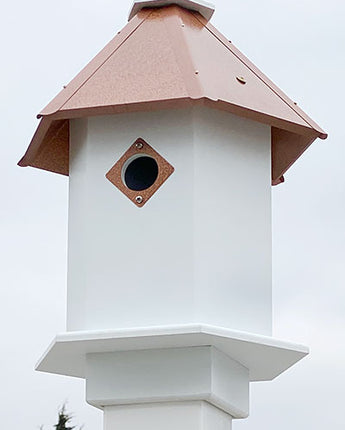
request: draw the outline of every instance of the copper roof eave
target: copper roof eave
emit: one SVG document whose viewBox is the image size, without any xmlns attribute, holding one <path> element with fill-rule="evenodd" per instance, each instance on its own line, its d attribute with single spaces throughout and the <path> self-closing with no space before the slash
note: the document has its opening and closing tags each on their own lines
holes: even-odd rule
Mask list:
<svg viewBox="0 0 345 430">
<path fill-rule="evenodd" d="M 225 100 L 214 100 L 207 97 L 199 97 L 195 98 L 189 97 L 181 97 L 175 99 L 157 100 L 129 103 L 114 105 L 105 105 L 74 109 L 66 109 L 47 115 L 41 115 L 38 117 L 53 120 L 80 118 L 95 116 L 116 114 L 145 111 L 155 111 L 161 109 L 179 109 L 198 105 L 217 109 L 229 112 L 241 117 L 249 119 L 298 134 L 324 139 L 328 136 L 321 131 L 273 116 L 231 103 Z"/>
<path fill-rule="evenodd" d="M 41 121 L 31 142 L 25 154 L 18 164 L 23 167 L 29 166 L 36 167 L 69 176 L 68 156 L 69 148 L 69 134 L 65 131 L 70 119 L 94 116 L 105 115 L 163 109 L 178 109 L 198 105 L 225 110 L 243 117 L 261 122 L 272 126 L 272 184 L 275 185 L 282 182 L 281 177 L 295 161 L 320 134 L 314 130 L 282 121 L 276 118 L 267 117 L 267 115 L 261 114 L 220 101 L 215 101 L 204 98 L 196 100 L 187 98 L 176 100 L 167 100 L 158 102 L 140 103 L 118 106 L 106 106 L 90 109 L 60 112 L 42 117 Z"/>
<path fill-rule="evenodd" d="M 40 122 L 32 139 L 25 153 L 18 163 L 19 167 L 25 167 L 30 166 L 36 155 L 39 150 L 43 140 L 47 133 L 51 125 L 52 120 L 48 118 L 43 118 Z"/>
<path fill-rule="evenodd" d="M 317 136 L 300 135 L 281 129 L 272 126 L 271 134 L 272 170 L 272 181 L 273 185 L 279 184 L 280 182 L 284 181 L 284 174 L 307 149 L 315 140 Z"/>
<path fill-rule="evenodd" d="M 69 175 L 69 120 L 65 119 L 61 120 L 56 120 L 50 116 L 42 118 L 36 131 L 26 152 L 22 158 L 18 163 L 19 166 L 24 167 L 34 167 L 60 174 Z"/>
</svg>

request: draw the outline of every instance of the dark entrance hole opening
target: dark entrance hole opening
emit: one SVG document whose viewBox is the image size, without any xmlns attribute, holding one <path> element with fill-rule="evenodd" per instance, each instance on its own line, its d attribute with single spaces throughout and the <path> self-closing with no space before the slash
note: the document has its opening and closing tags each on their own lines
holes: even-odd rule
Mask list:
<svg viewBox="0 0 345 430">
<path fill-rule="evenodd" d="M 131 160 L 125 169 L 124 174 L 124 181 L 126 186 L 130 189 L 136 191 L 141 191 L 146 189 L 153 185 L 156 180 L 158 176 L 158 165 L 155 159 L 151 157 L 147 156 L 141 156 Z"/>
</svg>

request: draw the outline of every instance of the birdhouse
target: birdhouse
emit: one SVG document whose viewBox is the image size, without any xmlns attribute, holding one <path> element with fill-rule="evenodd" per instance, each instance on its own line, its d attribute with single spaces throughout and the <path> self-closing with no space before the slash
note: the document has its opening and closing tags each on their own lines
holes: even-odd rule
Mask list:
<svg viewBox="0 0 345 430">
<path fill-rule="evenodd" d="M 39 113 L 40 123 L 20 166 L 30 166 L 69 176 L 69 206 L 67 331 L 58 335 L 38 365 L 38 370 L 86 379 L 87 402 L 105 411 L 105 429 L 198 430 L 229 429 L 233 418 L 248 416 L 249 381 L 271 380 L 307 354 L 307 348 L 272 338 L 272 308 L 271 186 L 281 184 L 285 172 L 316 138 L 326 138 L 326 133 L 246 58 L 240 51 L 210 24 L 214 6 L 197 0 L 149 0 L 134 2 L 127 26 Z"/>
</svg>

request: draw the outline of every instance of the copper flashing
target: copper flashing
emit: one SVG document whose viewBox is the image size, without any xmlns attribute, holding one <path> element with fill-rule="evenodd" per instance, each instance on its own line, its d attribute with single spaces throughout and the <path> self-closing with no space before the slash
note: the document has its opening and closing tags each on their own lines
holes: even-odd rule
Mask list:
<svg viewBox="0 0 345 430">
<path fill-rule="evenodd" d="M 32 166 L 68 175 L 68 137 L 66 130 L 69 119 L 99 115 L 162 109 L 181 108 L 198 105 L 224 110 L 243 117 L 270 125 L 272 129 L 272 184 L 280 183 L 284 173 L 316 138 L 327 138 L 326 133 L 261 72 L 231 43 L 222 35 L 199 13 L 174 5 L 166 7 L 140 10 L 127 25 L 48 105 L 40 114 L 42 120 L 26 153 L 19 164 L 23 166 Z M 65 128 L 56 134 L 57 125 L 65 124 Z"/>
</svg>

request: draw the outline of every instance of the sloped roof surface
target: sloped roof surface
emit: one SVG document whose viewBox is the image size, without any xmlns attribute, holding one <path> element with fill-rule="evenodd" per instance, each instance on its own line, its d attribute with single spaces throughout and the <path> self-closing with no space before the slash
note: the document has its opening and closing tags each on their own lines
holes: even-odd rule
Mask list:
<svg viewBox="0 0 345 430">
<path fill-rule="evenodd" d="M 30 165 L 68 175 L 68 132 L 66 138 L 66 126 L 61 128 L 61 122 L 78 117 L 134 111 L 182 107 L 194 104 L 202 104 L 234 113 L 272 126 L 272 183 L 279 183 L 284 173 L 306 148 L 318 137 L 325 138 L 327 134 L 300 109 L 209 23 L 198 13 L 174 5 L 167 7 L 141 10 L 128 24 L 48 105 L 40 114 L 41 122 L 27 152 L 19 164 L 23 166 Z M 67 152 L 67 157 L 57 156 L 57 149 Z"/>
</svg>

